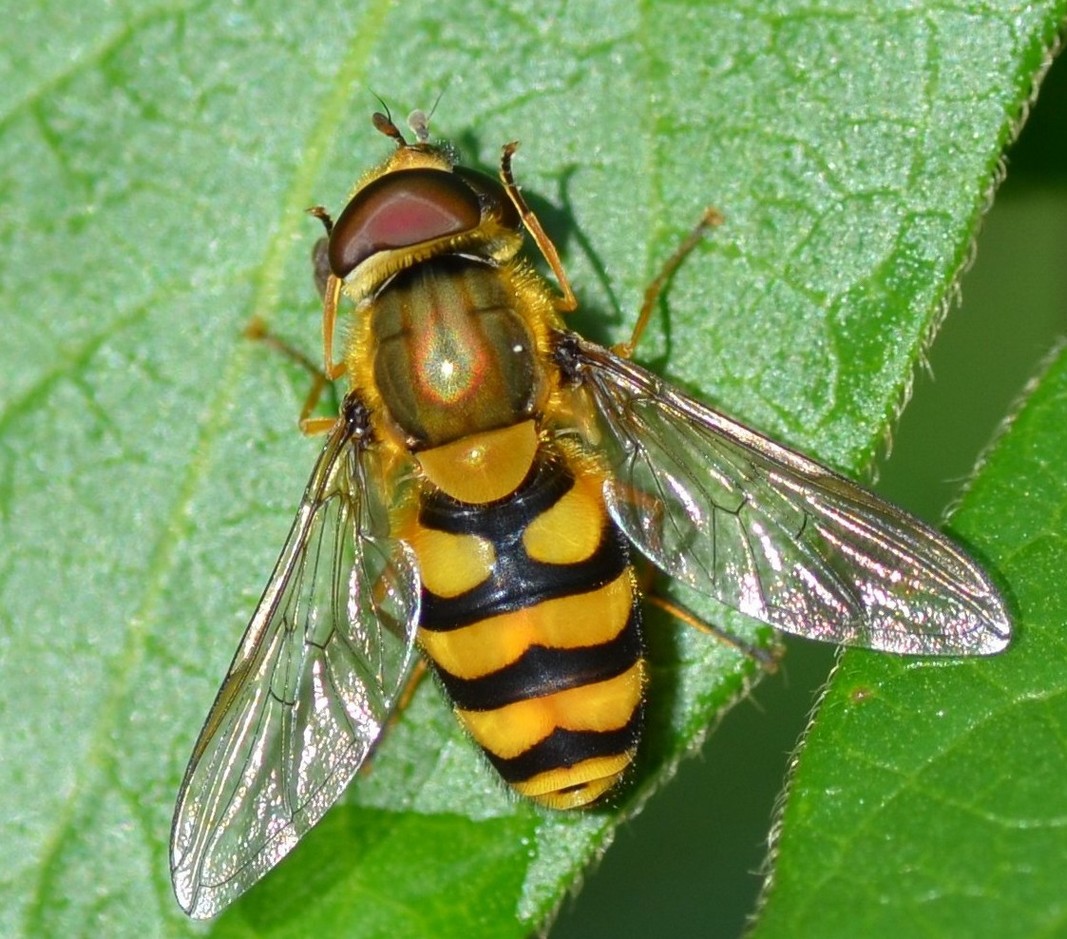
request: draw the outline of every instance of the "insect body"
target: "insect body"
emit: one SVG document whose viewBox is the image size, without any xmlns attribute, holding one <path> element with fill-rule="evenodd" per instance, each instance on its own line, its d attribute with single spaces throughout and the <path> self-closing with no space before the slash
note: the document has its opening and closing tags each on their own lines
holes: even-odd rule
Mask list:
<svg viewBox="0 0 1067 939">
<path fill-rule="evenodd" d="M 171 869 L 178 901 L 192 916 L 212 916 L 277 863 L 335 801 L 375 744 L 404 686 L 416 645 L 425 653 L 465 727 L 515 791 L 555 809 L 585 806 L 612 789 L 635 756 L 646 678 L 631 546 L 668 574 L 764 622 L 801 635 L 904 653 L 982 655 L 1005 648 L 1011 629 L 1002 601 L 984 573 L 942 536 L 853 483 L 675 391 L 636 364 L 565 329 L 560 315 L 576 305 L 554 250 L 511 178 L 512 144 L 504 149 L 500 181 L 457 165 L 447 149 L 429 144 L 422 122 L 411 145 L 384 116 L 375 123 L 398 143 L 393 156 L 361 182 L 334 225 L 317 260 L 325 295 L 324 330 L 327 378 L 347 374 L 351 387 L 329 432 L 285 547 L 198 739 L 179 794 L 172 834 Z M 561 283 L 559 298 L 518 254 L 525 231 L 532 235 Z M 344 360 L 333 365 L 332 328 L 342 293 L 355 307 Z M 653 290 L 641 315 L 635 339 L 655 301 Z"/>
<path fill-rule="evenodd" d="M 585 804 L 609 788 L 629 762 L 635 749 L 643 678 L 636 594 L 626 544 L 600 497 L 605 473 L 595 461 L 546 430 L 543 417 L 552 388 L 551 373 L 540 365 L 549 349 L 552 311 L 528 269 L 515 263 L 498 266 L 450 254 L 399 272 L 376 298 L 369 319 L 368 344 L 374 346 L 374 381 L 382 396 L 380 440 L 400 430 L 395 446 L 413 455 L 420 481 L 414 497 L 394 511 L 391 528 L 414 552 L 422 584 L 418 640 L 456 706 L 460 718 L 504 778 L 520 792 L 557 809 Z M 410 181 L 393 172 L 383 182 L 406 189 Z"/>
</svg>

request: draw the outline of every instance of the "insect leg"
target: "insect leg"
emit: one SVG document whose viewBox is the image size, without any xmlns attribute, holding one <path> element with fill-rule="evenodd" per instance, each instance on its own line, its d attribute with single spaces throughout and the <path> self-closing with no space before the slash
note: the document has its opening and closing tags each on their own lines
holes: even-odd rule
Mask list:
<svg viewBox="0 0 1067 939">
<path fill-rule="evenodd" d="M 390 722 L 395 722 L 410 703 L 418 687 L 428 672 L 428 668 L 425 659 L 417 656 L 404 687 L 399 695 L 393 712 L 390 718 Z"/>
<path fill-rule="evenodd" d="M 257 341 L 262 342 L 296 362 L 312 376 L 312 385 L 302 407 L 298 421 L 301 431 L 308 436 L 316 436 L 327 432 L 332 429 L 336 422 L 336 417 L 311 417 L 327 385 L 333 378 L 308 358 L 304 353 L 270 331 L 266 324 L 258 316 L 254 316 L 244 330 L 245 337 Z"/>
<path fill-rule="evenodd" d="M 506 191 L 521 217 L 524 225 L 552 270 L 563 296 L 556 299 L 556 307 L 559 312 L 566 313 L 574 311 L 577 307 L 577 300 L 556 249 L 534 213 L 528 205 L 514 179 L 511 164 L 513 154 L 517 151 L 519 145 L 517 141 L 511 141 L 503 147 L 500 171 L 500 175 Z"/>
<path fill-rule="evenodd" d="M 326 230 L 326 236 L 318 240 L 313 247 L 312 253 L 313 273 L 315 284 L 323 300 L 323 321 L 322 325 L 323 345 L 323 369 L 322 373 L 327 381 L 332 381 L 343 375 L 346 369 L 345 362 L 333 362 L 333 340 L 342 285 L 342 281 L 333 274 L 329 264 L 328 253 L 329 236 L 333 229 L 333 220 L 327 211 L 321 206 L 314 206 L 307 212 L 319 219 Z"/>
<path fill-rule="evenodd" d="M 312 250 L 313 277 L 323 302 L 323 367 L 318 367 L 303 353 L 279 337 L 274 335 L 260 318 L 254 317 L 245 330 L 246 337 L 263 342 L 295 361 L 312 375 L 313 384 L 302 407 L 298 421 L 301 431 L 309 437 L 329 432 L 337 421 L 331 417 L 311 417 L 312 413 L 317 405 L 327 384 L 342 376 L 346 371 L 345 362 L 333 362 L 333 343 L 342 283 L 331 271 L 328 256 L 328 237 L 333 227 L 333 219 L 322 206 L 309 208 L 308 213 L 319 219 L 326 230 L 326 236 L 315 243 Z"/>
<path fill-rule="evenodd" d="M 639 315 L 629 341 L 615 345 L 612 351 L 624 358 L 631 358 L 635 348 L 666 286 L 677 270 L 689 254 L 700 242 L 709 228 L 717 226 L 723 222 L 723 217 L 715 208 L 708 207 L 697 224 L 663 265 L 656 277 L 647 286 Z"/>
<path fill-rule="evenodd" d="M 375 742 L 372 750 L 360 768 L 359 772 L 362 777 L 372 772 L 374 754 L 392 729 L 401 719 L 405 711 L 411 702 L 418 688 L 429 671 L 425 659 L 417 656 L 409 674 L 385 723 L 378 738 Z"/>
<path fill-rule="evenodd" d="M 774 651 L 755 646 L 726 631 L 706 622 L 684 606 L 655 593 L 646 593 L 644 599 L 648 602 L 658 607 L 674 618 L 736 649 L 756 661 L 765 672 L 772 674 L 777 671 L 779 655 Z"/>
</svg>

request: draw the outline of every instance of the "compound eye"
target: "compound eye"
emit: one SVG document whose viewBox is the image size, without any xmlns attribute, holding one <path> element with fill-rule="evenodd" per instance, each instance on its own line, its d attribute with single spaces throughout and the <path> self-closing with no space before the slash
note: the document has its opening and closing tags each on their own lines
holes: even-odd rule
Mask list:
<svg viewBox="0 0 1067 939">
<path fill-rule="evenodd" d="M 514 204 L 499 180 L 484 173 L 458 165 L 453 168 L 453 173 L 464 180 L 469 187 L 477 193 L 485 214 L 495 216 L 500 225 L 511 230 L 522 230 L 522 220 Z"/>
<path fill-rule="evenodd" d="M 338 218 L 331 232 L 328 252 L 330 267 L 336 276 L 343 279 L 363 261 L 379 251 L 409 247 L 450 235 L 472 230 L 481 223 L 481 209 L 477 194 L 462 180 L 450 172 L 430 169 L 397 170 L 378 178 L 356 193 Z"/>
</svg>

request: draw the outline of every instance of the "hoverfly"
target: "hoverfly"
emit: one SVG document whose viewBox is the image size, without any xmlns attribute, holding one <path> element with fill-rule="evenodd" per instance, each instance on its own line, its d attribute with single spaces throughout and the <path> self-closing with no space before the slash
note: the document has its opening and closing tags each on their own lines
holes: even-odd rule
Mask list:
<svg viewBox="0 0 1067 939">
<path fill-rule="evenodd" d="M 802 636 L 906 654 L 983 656 L 1006 648 L 1012 630 L 1003 601 L 984 572 L 942 535 L 847 479 L 691 399 L 630 360 L 631 344 L 611 352 L 564 328 L 561 316 L 578 306 L 556 251 L 512 179 L 513 143 L 503 148 L 499 180 L 457 164 L 450 148 L 430 143 L 425 118 L 413 115 L 410 144 L 387 116 L 375 114 L 375 125 L 397 144 L 391 156 L 361 180 L 335 223 L 320 209 L 328 234 L 316 261 L 324 296 L 324 379 L 346 376 L 350 386 L 336 419 L 310 418 L 315 393 L 304 408 L 302 427 L 328 432 L 284 548 L 197 740 L 179 794 L 172 830 L 171 867 L 177 902 L 194 918 L 215 915 L 283 858 L 336 800 L 373 748 L 404 688 L 417 646 L 454 704 L 457 716 L 505 781 L 518 793 L 554 810 L 589 805 L 614 788 L 635 756 L 646 682 L 633 549 L 665 573 L 757 620 Z M 342 361 L 333 363 L 333 332 L 342 295 L 355 307 Z M 558 296 L 519 254 L 527 232 L 559 281 Z M 632 341 L 646 323 L 667 270 L 647 296 Z M 675 266 L 700 236 L 696 232 L 668 264 Z"/>
</svg>

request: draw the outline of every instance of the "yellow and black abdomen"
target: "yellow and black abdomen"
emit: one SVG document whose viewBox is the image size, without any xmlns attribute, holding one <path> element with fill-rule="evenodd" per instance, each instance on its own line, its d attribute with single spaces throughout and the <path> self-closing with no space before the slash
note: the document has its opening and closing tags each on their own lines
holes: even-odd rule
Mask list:
<svg viewBox="0 0 1067 939">
<path fill-rule="evenodd" d="M 504 779 L 520 793 L 554 809 L 587 806 L 615 784 L 632 760 L 639 738 L 645 673 L 636 585 L 625 541 L 607 513 L 601 496 L 602 478 L 596 468 L 541 446 L 524 481 L 509 495 L 485 503 L 463 503 L 430 486 L 421 498 L 410 541 L 419 557 L 423 588 L 420 641 L 466 727 Z"/>
</svg>

